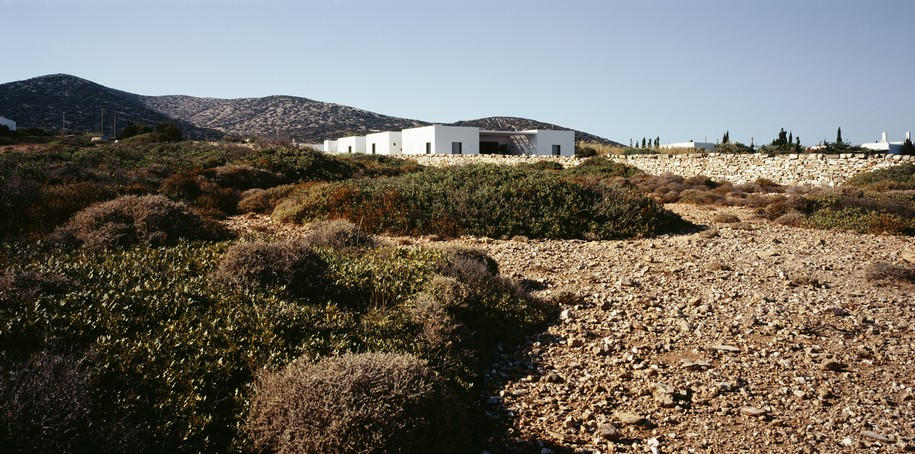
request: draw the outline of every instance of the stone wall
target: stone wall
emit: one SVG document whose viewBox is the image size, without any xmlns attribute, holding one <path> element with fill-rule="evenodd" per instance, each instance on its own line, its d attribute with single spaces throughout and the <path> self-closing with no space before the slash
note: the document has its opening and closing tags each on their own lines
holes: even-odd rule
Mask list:
<svg viewBox="0 0 915 454">
<path fill-rule="evenodd" d="M 634 166 L 649 174 L 672 173 L 686 177 L 702 175 L 719 180 L 727 180 L 737 184 L 751 182 L 762 177 L 784 185 L 801 185 L 836 186 L 858 173 L 891 166 L 903 162 L 915 162 L 914 156 L 847 154 L 833 155 L 817 154 L 795 154 L 781 155 L 708 153 L 704 154 L 673 154 L 611 156 L 614 160 Z M 525 162 L 555 161 L 567 166 L 577 165 L 582 161 L 577 158 L 546 156 L 451 155 L 402 155 L 423 165 L 436 166 L 461 165 L 472 163 L 491 163 L 509 165 Z"/>
</svg>

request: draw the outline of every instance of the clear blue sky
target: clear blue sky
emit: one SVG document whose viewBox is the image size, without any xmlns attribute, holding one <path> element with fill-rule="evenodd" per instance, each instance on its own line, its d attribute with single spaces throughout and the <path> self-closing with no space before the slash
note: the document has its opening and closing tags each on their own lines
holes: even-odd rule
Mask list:
<svg viewBox="0 0 915 454">
<path fill-rule="evenodd" d="M 69 73 L 112 87 L 142 94 L 182 94 L 217 97 L 246 97 L 286 94 L 350 105 L 390 115 L 444 122 L 494 115 L 524 116 L 576 128 L 628 143 L 629 137 L 660 136 L 663 142 L 720 137 L 729 128 L 732 140 L 769 142 L 781 126 L 791 130 L 807 144 L 833 138 L 838 125 L 847 141 L 874 141 L 884 129 L 896 140 L 915 125 L 915 0 L 809 0 L 529 1 L 469 0 L 456 1 L 104 0 L 0 0 L 0 36 L 4 55 L 0 83 L 53 73 Z"/>
</svg>

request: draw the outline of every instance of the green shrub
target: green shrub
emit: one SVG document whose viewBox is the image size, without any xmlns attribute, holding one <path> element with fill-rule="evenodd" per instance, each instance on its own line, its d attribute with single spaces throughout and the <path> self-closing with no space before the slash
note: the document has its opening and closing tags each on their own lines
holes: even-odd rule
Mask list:
<svg viewBox="0 0 915 454">
<path fill-rule="evenodd" d="M 297 222 L 339 218 L 345 218 L 373 233 L 388 232 L 399 234 L 437 234 L 445 236 L 468 234 L 495 237 L 521 235 L 536 238 L 589 238 L 604 239 L 654 235 L 670 231 L 680 226 L 681 220 L 652 201 L 631 191 L 617 188 L 589 187 L 567 181 L 555 174 L 489 165 L 469 165 L 450 168 L 431 169 L 398 177 L 319 184 L 295 192 L 275 209 L 274 217 L 280 221 Z"/>
<path fill-rule="evenodd" d="M 202 218 L 191 212 L 183 204 L 174 202 L 163 196 L 123 196 L 113 200 L 93 205 L 76 213 L 69 222 L 57 231 L 59 237 L 76 239 L 82 246 L 94 249 L 130 246 L 139 244 L 150 246 L 172 245 L 182 238 L 189 239 L 210 240 L 223 238 L 227 236 L 226 232 L 219 226 Z"/>
<path fill-rule="evenodd" d="M 230 248 L 220 262 L 216 278 L 243 288 L 255 288 L 265 290 L 277 287 L 290 296 L 298 298 L 314 297 L 321 294 L 325 287 L 327 264 L 312 248 L 308 242 L 300 240 L 287 240 L 274 243 L 257 242 L 236 244 Z"/>
<path fill-rule="evenodd" d="M 376 353 L 348 354 L 325 358 L 315 363 L 304 360 L 294 362 L 281 371 L 266 374 L 258 380 L 245 426 L 256 449 L 279 453 L 375 452 L 465 452 L 469 450 L 466 413 L 455 400 L 449 397 L 444 384 L 423 361 L 411 355 Z"/>
<path fill-rule="evenodd" d="M 564 175 L 571 177 L 630 177 L 640 172 L 637 168 L 617 162 L 606 157 L 598 156 L 587 158 L 578 165 L 569 167 L 564 170 Z"/>
<path fill-rule="evenodd" d="M 237 208 L 240 213 L 253 213 L 268 214 L 272 212 L 280 202 L 296 189 L 300 189 L 304 185 L 308 185 L 311 183 L 304 183 L 300 185 L 294 184 L 281 185 L 265 189 L 256 188 L 247 190 L 241 193 Z"/>
<path fill-rule="evenodd" d="M 874 191 L 903 190 L 915 190 L 915 163 L 906 163 L 858 174 L 847 181 L 843 185 Z"/>
</svg>

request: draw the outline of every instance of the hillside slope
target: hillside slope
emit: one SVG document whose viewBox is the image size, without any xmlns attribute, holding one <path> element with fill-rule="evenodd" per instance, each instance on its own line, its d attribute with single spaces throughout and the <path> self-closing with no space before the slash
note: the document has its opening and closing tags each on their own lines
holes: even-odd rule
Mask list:
<svg viewBox="0 0 915 454">
<path fill-rule="evenodd" d="M 347 106 L 290 96 L 271 96 L 260 98 L 221 99 L 213 98 L 200 98 L 188 96 L 151 96 L 141 97 L 146 106 L 170 116 L 190 122 L 200 126 L 215 129 L 231 135 L 279 136 L 295 138 L 299 140 L 317 142 L 326 138 L 354 134 L 363 134 L 375 131 L 396 130 L 424 125 L 425 122 L 383 115 Z"/>
<path fill-rule="evenodd" d="M 454 124 L 460 126 L 476 126 L 482 129 L 503 130 L 556 129 L 572 129 L 569 128 L 526 118 L 499 116 L 495 116 L 455 122 Z M 575 130 L 576 141 L 583 141 L 603 144 L 620 146 L 621 144 L 602 137 L 587 133 L 582 131 Z"/>
<path fill-rule="evenodd" d="M 154 125 L 161 122 L 176 122 L 189 138 L 219 138 L 221 133 L 180 119 L 176 119 L 146 106 L 138 95 L 113 89 L 78 77 L 62 74 L 54 74 L 0 85 L 0 115 L 15 120 L 20 128 L 35 127 L 58 130 L 63 126 L 69 131 L 112 134 L 116 120 L 119 130 L 128 122 Z"/>
</svg>

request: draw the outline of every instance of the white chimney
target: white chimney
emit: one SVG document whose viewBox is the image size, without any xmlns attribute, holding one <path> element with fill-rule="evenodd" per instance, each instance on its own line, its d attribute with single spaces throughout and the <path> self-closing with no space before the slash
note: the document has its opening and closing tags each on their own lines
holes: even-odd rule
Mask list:
<svg viewBox="0 0 915 454">
<path fill-rule="evenodd" d="M 911 140 L 910 131 L 906 131 L 905 140 L 907 141 Z"/>
<path fill-rule="evenodd" d="M 887 134 L 884 130 L 884 132 L 882 132 L 881 141 L 880 143 L 887 143 Z"/>
</svg>

